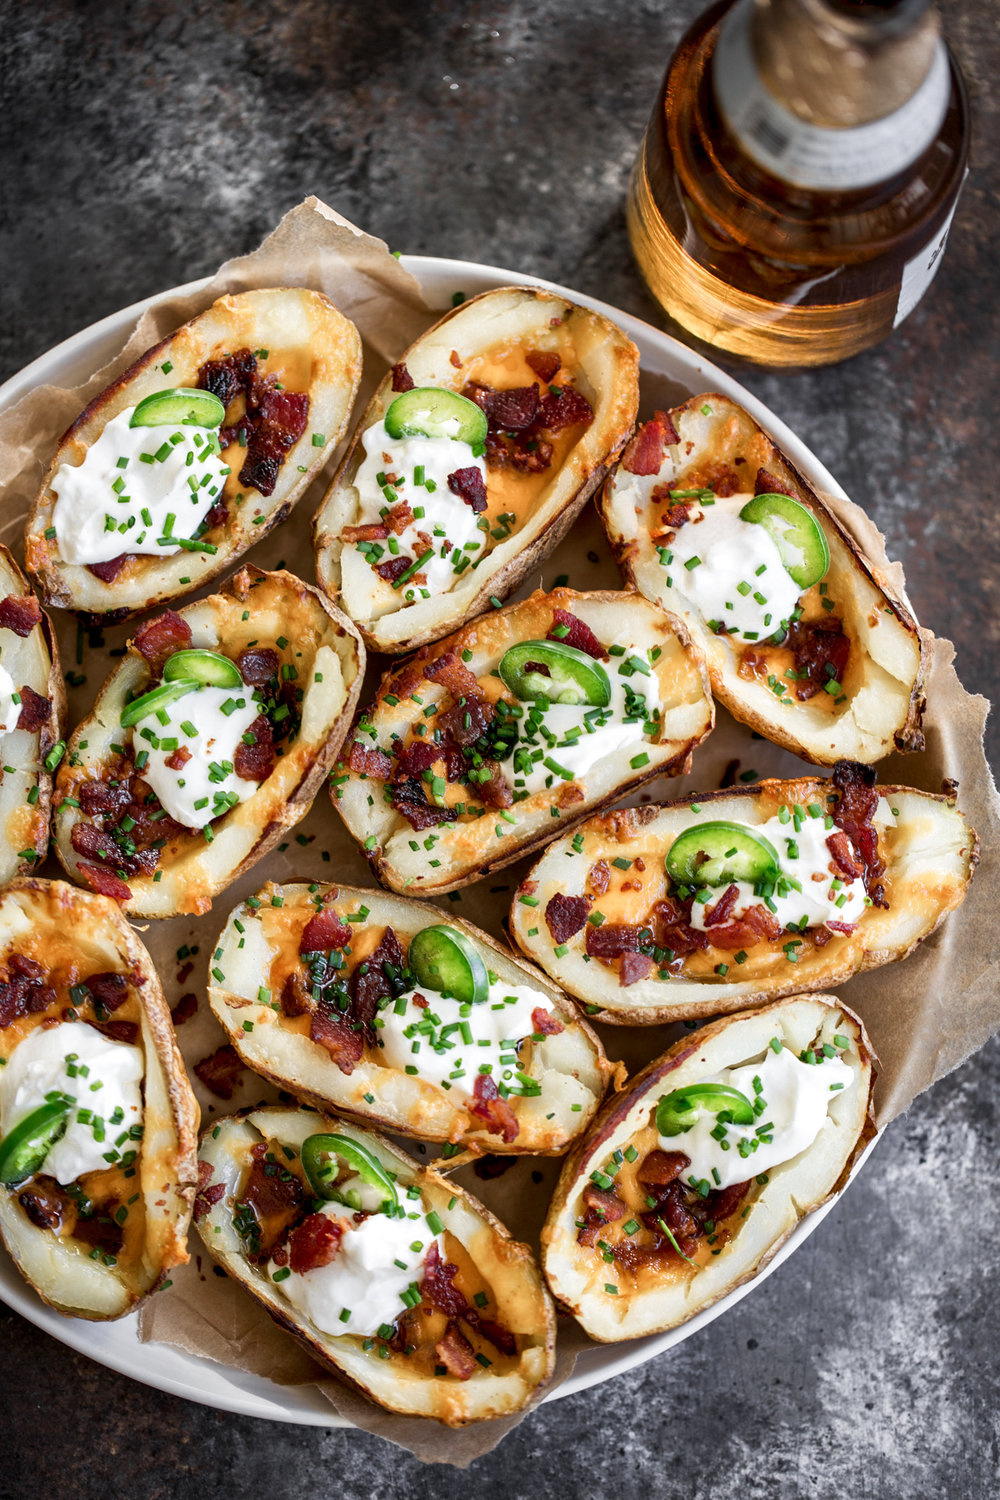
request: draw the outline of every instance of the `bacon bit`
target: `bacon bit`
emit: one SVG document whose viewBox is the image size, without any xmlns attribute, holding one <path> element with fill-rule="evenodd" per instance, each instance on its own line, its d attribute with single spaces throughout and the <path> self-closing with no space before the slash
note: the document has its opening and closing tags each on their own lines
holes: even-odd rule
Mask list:
<svg viewBox="0 0 1000 1500">
<path fill-rule="evenodd" d="M 676 1180 L 659 1187 L 654 1195 L 658 1200 L 656 1207 L 641 1214 L 642 1222 L 655 1231 L 659 1228 L 657 1220 L 662 1218 L 670 1230 L 678 1237 L 696 1238 L 700 1227 L 687 1206 L 683 1185 Z"/>
<path fill-rule="evenodd" d="M 39 1013 L 49 1008 L 56 997 L 56 991 L 44 982 L 46 972 L 42 965 L 17 953 L 11 955 L 8 964 L 10 979 L 0 982 L 0 1028 L 7 1028 L 15 1019 L 28 1014 Z"/>
<path fill-rule="evenodd" d="M 596 659 L 609 660 L 608 652 L 584 621 L 570 612 L 557 607 L 553 613 L 553 624 L 548 633 L 547 639 L 560 641 L 566 645 L 582 651 Z M 559 636 L 554 633 L 557 628 L 562 632 Z"/>
<path fill-rule="evenodd" d="M 452 1284 L 459 1270 L 456 1265 L 442 1261 L 437 1240 L 431 1242 L 424 1264 L 423 1277 L 419 1285 L 423 1298 L 449 1317 L 460 1317 L 471 1310 L 462 1292 Z"/>
<path fill-rule="evenodd" d="M 469 697 L 482 695 L 477 678 L 460 660 L 454 652 L 448 651 L 425 666 L 422 674 L 427 680 L 439 682 L 456 697 L 464 696 Z"/>
<path fill-rule="evenodd" d="M 510 457 L 514 467 L 520 472 L 529 473 L 540 473 L 549 468 L 553 457 L 554 449 L 551 443 L 540 438 L 532 439 L 528 439 L 533 446 L 513 448 L 510 452 Z"/>
<path fill-rule="evenodd" d="M 53 1184 L 37 1181 L 30 1190 L 19 1192 L 17 1200 L 31 1222 L 38 1228 L 58 1232 L 70 1205 L 70 1198 Z"/>
<path fill-rule="evenodd" d="M 374 571 L 386 582 L 393 583 L 410 567 L 414 559 L 404 556 L 392 556 L 374 566 Z M 418 576 L 414 574 L 414 581 Z"/>
<path fill-rule="evenodd" d="M 419 739 L 415 739 L 396 748 L 396 759 L 397 779 L 410 778 L 420 778 L 425 771 L 437 764 L 443 765 L 446 780 L 456 779 L 464 769 L 465 761 L 457 752 L 456 747 L 445 742 L 440 743 Z"/>
<path fill-rule="evenodd" d="M 714 462 L 704 464 L 688 470 L 678 477 L 676 487 L 688 489 L 707 489 L 713 491 L 716 496 L 724 498 L 740 492 L 745 487 L 735 467 L 725 462 Z"/>
<path fill-rule="evenodd" d="M 469 695 L 464 702 L 458 701 L 442 714 L 438 714 L 436 722 L 444 738 L 455 742 L 459 747 L 473 745 L 477 742 L 494 718 L 495 708 L 485 697 Z"/>
<path fill-rule="evenodd" d="M 589 956 L 611 959 L 629 952 L 638 952 L 640 943 L 640 934 L 644 929 L 637 925 L 605 923 L 598 927 L 588 926 L 586 937 L 586 948 Z"/>
<path fill-rule="evenodd" d="M 856 929 L 857 924 L 844 922 L 835 920 L 828 920 L 825 925 L 828 928 L 846 935 L 852 934 Z"/>
<path fill-rule="evenodd" d="M 34 732 L 38 730 L 50 720 L 52 712 L 52 706 L 50 700 L 34 692 L 29 686 L 25 685 L 20 688 L 21 707 L 17 723 L 18 729 Z"/>
<path fill-rule="evenodd" d="M 705 908 L 704 921 L 706 928 L 726 922 L 730 915 L 739 897 L 739 887 L 735 883 L 728 886 L 722 895 L 712 905 Z"/>
<path fill-rule="evenodd" d="M 360 1031 L 354 1029 L 348 1016 L 336 1010 L 331 1010 L 321 1003 L 311 1014 L 309 1035 L 311 1040 L 325 1049 L 334 1063 L 342 1073 L 349 1076 L 364 1053 L 364 1039 Z"/>
<path fill-rule="evenodd" d="M 248 438 L 247 455 L 239 475 L 240 483 L 255 487 L 263 497 L 272 494 L 286 454 L 304 433 L 311 399 L 308 394 L 277 390 L 271 386 L 266 388 L 255 411 L 251 406 L 252 394 L 248 394 L 248 416 L 252 416 L 253 426 Z"/>
<path fill-rule="evenodd" d="M 737 1184 L 732 1184 L 725 1188 L 714 1191 L 705 1202 L 710 1217 L 717 1223 L 727 1218 L 738 1208 L 749 1191 L 750 1181 Z"/>
<path fill-rule="evenodd" d="M 310 917 L 302 933 L 299 946 L 299 954 L 328 952 L 334 949 L 342 949 L 349 944 L 352 934 L 350 925 L 342 921 L 336 911 L 331 907 L 327 907 Z"/>
<path fill-rule="evenodd" d="M 534 384 L 524 387 L 495 390 L 490 397 L 488 414 L 494 423 L 498 426 L 511 431 L 518 431 L 530 426 L 538 414 L 540 405 L 538 387 Z"/>
<path fill-rule="evenodd" d="M 515 1115 L 508 1103 L 500 1098 L 496 1084 L 490 1075 L 478 1073 L 473 1088 L 474 1098 L 468 1107 L 471 1113 L 487 1122 L 490 1133 L 501 1134 L 506 1145 L 512 1143 L 519 1133 L 519 1126 Z"/>
<path fill-rule="evenodd" d="M 371 542 L 387 539 L 389 528 L 386 522 L 364 524 L 343 526 L 341 533 L 343 540 L 352 543 L 367 541 Z"/>
<path fill-rule="evenodd" d="M 364 965 L 359 964 L 352 973 L 350 983 L 353 1013 L 356 1021 L 362 1025 L 371 1033 L 371 1024 L 378 1009 L 379 1002 L 394 993 L 393 986 L 386 973 L 386 966 L 398 973 L 406 966 L 402 948 L 392 927 L 387 926 L 378 944 L 369 956 Z"/>
<path fill-rule="evenodd" d="M 241 1084 L 243 1077 L 243 1064 L 232 1046 L 226 1043 L 195 1065 L 194 1071 L 205 1087 L 218 1097 L 227 1100 L 232 1099 L 235 1089 Z"/>
<path fill-rule="evenodd" d="M 607 1223 L 620 1221 L 627 1211 L 627 1205 L 619 1198 L 615 1192 L 598 1189 L 594 1184 L 588 1183 L 584 1189 L 582 1197 L 585 1207 L 584 1222 L 577 1235 L 578 1243 L 589 1247 L 594 1244 Z"/>
<path fill-rule="evenodd" d="M 134 1044 L 138 1040 L 139 1034 L 139 1026 L 135 1023 L 127 1021 L 112 1021 L 104 1023 L 92 1022 L 88 1023 L 96 1030 L 110 1039 L 130 1044 Z"/>
<path fill-rule="evenodd" d="M 811 621 L 797 620 L 789 626 L 785 643 L 794 655 L 795 669 L 801 677 L 795 689 L 797 700 L 807 701 L 823 690 L 829 681 L 842 682 L 850 654 L 850 641 L 841 628 L 841 620 L 831 617 L 827 619 Z"/>
<path fill-rule="evenodd" d="M 197 998 L 193 992 L 183 994 L 171 1011 L 171 1018 L 174 1026 L 178 1027 L 186 1022 L 196 1014 L 198 1006 Z"/>
<path fill-rule="evenodd" d="M 233 756 L 233 765 L 236 774 L 243 779 L 260 783 L 266 780 L 271 774 L 275 764 L 273 731 L 269 719 L 262 713 L 252 723 L 248 732 L 255 737 L 255 743 L 249 744 L 242 740 L 237 746 Z"/>
<path fill-rule="evenodd" d="M 468 466 L 449 474 L 447 480 L 449 490 L 468 504 L 474 513 L 480 514 L 486 511 L 488 504 L 486 486 L 482 473 L 477 466 Z"/>
<path fill-rule="evenodd" d="M 166 758 L 165 765 L 171 769 L 179 772 L 192 758 L 190 750 L 185 746 L 180 746 Z"/>
<path fill-rule="evenodd" d="M 792 485 L 779 479 L 765 468 L 761 467 L 757 472 L 754 490 L 754 496 L 770 493 L 775 493 L 784 495 L 794 499 L 799 499 L 799 495 Z"/>
<path fill-rule="evenodd" d="M 559 397 L 552 393 L 547 394 L 543 397 L 537 425 L 551 433 L 556 433 L 570 426 L 589 424 L 593 421 L 594 413 L 590 403 L 574 386 L 563 386 Z"/>
<path fill-rule="evenodd" d="M 461 357 L 456 350 L 452 350 L 449 356 L 449 360 L 453 367 L 461 369 L 462 361 Z"/>
<path fill-rule="evenodd" d="M 410 375 L 406 365 L 401 361 L 392 366 L 392 391 L 398 393 L 406 392 L 415 388 L 415 383 Z"/>
<path fill-rule="evenodd" d="M 553 351 L 529 351 L 525 357 L 526 363 L 544 384 L 550 384 L 555 378 L 561 367 L 562 363 L 560 356 Z"/>
<path fill-rule="evenodd" d="M 405 502 L 401 502 L 390 508 L 385 518 L 385 523 L 389 531 L 399 536 L 414 519 L 414 514 L 409 504 Z"/>
<path fill-rule="evenodd" d="M 96 780 L 89 780 L 80 784 L 77 793 L 82 812 L 88 816 L 107 813 L 121 813 L 132 798 L 128 787 L 121 785 L 112 788 L 107 782 Z"/>
<path fill-rule="evenodd" d="M 654 967 L 654 961 L 651 956 L 643 953 L 633 953 L 629 952 L 622 955 L 619 973 L 619 983 L 621 987 L 627 987 L 647 977 Z"/>
<path fill-rule="evenodd" d="M 887 908 L 888 904 L 881 878 L 887 869 L 879 853 L 878 834 L 873 822 L 879 796 L 875 790 L 876 773 L 873 768 L 845 760 L 835 763 L 831 780 L 839 795 L 831 810 L 834 823 L 845 832 L 864 863 L 866 891 L 876 906 Z"/>
<path fill-rule="evenodd" d="M 489 770 L 489 778 L 486 782 L 481 781 L 476 784 L 476 792 L 485 805 L 500 809 L 508 808 L 513 805 L 513 795 L 499 763 L 486 758 L 480 770 Z"/>
<path fill-rule="evenodd" d="M 836 867 L 847 880 L 854 881 L 864 873 L 864 865 L 855 858 L 847 834 L 839 829 L 834 833 L 829 835 L 825 841 Z"/>
<path fill-rule="evenodd" d="M 223 359 L 207 361 L 201 365 L 198 374 L 198 387 L 211 391 L 227 408 L 239 391 L 249 390 L 257 371 L 257 360 L 250 349 L 244 347 Z"/>
<path fill-rule="evenodd" d="M 145 659 L 152 673 L 158 676 L 166 660 L 176 651 L 190 647 L 192 639 L 191 627 L 176 611 L 169 610 L 142 626 L 130 642 L 131 647 Z"/>
<path fill-rule="evenodd" d="M 301 971 L 293 971 L 286 976 L 280 995 L 280 1003 L 283 1013 L 290 1019 L 309 1012 L 314 1008 L 310 992 Z"/>
<path fill-rule="evenodd" d="M 123 553 L 106 561 L 87 565 L 87 570 L 104 582 L 110 584 L 115 580 L 129 560 L 131 554 Z"/>
<path fill-rule="evenodd" d="M 626 448 L 622 460 L 622 467 L 628 472 L 638 476 L 649 476 L 658 474 L 663 462 L 667 445 L 677 445 L 680 439 L 667 412 L 657 411 L 652 419 L 641 426 Z"/>
<path fill-rule="evenodd" d="M 200 1222 L 208 1213 L 214 1205 L 221 1201 L 225 1194 L 226 1186 L 224 1182 L 208 1185 L 213 1170 L 210 1164 L 206 1162 L 199 1162 L 199 1189 L 194 1200 L 193 1217 L 196 1222 Z M 203 1173 L 205 1178 L 203 1183 Z"/>
<path fill-rule="evenodd" d="M 246 647 L 235 657 L 235 663 L 246 685 L 251 686 L 261 686 L 277 675 L 280 667 L 280 658 L 278 652 L 268 647 Z"/>
<path fill-rule="evenodd" d="M 112 1013 L 120 1007 L 128 997 L 129 981 L 125 974 L 110 971 L 95 974 L 88 977 L 84 982 L 92 997 L 95 1007 L 108 1014 Z"/>
<path fill-rule="evenodd" d="M 640 1183 L 653 1186 L 665 1186 L 677 1179 L 683 1171 L 690 1167 L 691 1161 L 687 1155 L 678 1151 L 667 1152 L 660 1149 L 654 1149 L 647 1154 L 636 1174 Z"/>
<path fill-rule="evenodd" d="M 289 1262 L 292 1271 L 302 1274 L 328 1264 L 336 1257 L 344 1231 L 342 1224 L 323 1213 L 314 1213 L 307 1216 L 291 1231 L 288 1242 Z"/>
<path fill-rule="evenodd" d="M 390 779 L 393 769 L 392 759 L 387 753 L 377 748 L 365 746 L 355 739 L 352 743 L 347 762 L 350 771 L 382 781 Z"/>
<path fill-rule="evenodd" d="M 532 1012 L 532 1020 L 533 1032 L 537 1035 L 556 1035 L 562 1033 L 565 1029 L 562 1023 L 550 1012 L 540 1007 L 535 1007 Z"/>
<path fill-rule="evenodd" d="M 78 867 L 78 872 L 95 892 L 121 902 L 131 901 L 133 894 L 129 886 L 107 869 L 82 862 Z"/>
<path fill-rule="evenodd" d="M 210 531 L 225 525 L 229 518 L 228 506 L 223 501 L 217 501 L 206 514 L 204 520 L 206 528 Z"/>
<path fill-rule="evenodd" d="M 415 831 L 421 831 L 456 819 L 457 815 L 454 809 L 429 804 L 422 783 L 411 776 L 393 783 L 391 794 L 393 808 L 407 820 Z"/>
<path fill-rule="evenodd" d="M 120 1252 L 124 1241 L 124 1232 L 112 1216 L 119 1205 L 117 1200 L 111 1199 L 99 1205 L 99 1209 L 89 1218 L 78 1217 L 72 1232 L 72 1238 L 84 1244 L 114 1256 Z"/>
<path fill-rule="evenodd" d="M 598 896 L 605 894 L 609 888 L 611 876 L 609 863 L 602 859 L 595 862 L 591 867 L 587 878 L 587 882 L 594 894 Z"/>
<path fill-rule="evenodd" d="M 545 919 L 555 943 L 561 944 L 567 941 L 583 928 L 592 904 L 587 896 L 567 896 L 561 893 L 557 893 L 550 898 L 545 910 Z"/>
<path fill-rule="evenodd" d="M 9 629 L 22 638 L 26 638 L 34 627 L 41 622 L 42 614 L 40 605 L 33 593 L 22 597 L 10 595 L 0 601 L 0 627 Z"/>
<path fill-rule="evenodd" d="M 436 1356 L 440 1364 L 444 1365 L 449 1374 L 463 1381 L 469 1379 L 475 1372 L 477 1365 L 473 1348 L 461 1330 L 457 1322 L 449 1319 L 444 1336 L 434 1346 Z"/>
</svg>

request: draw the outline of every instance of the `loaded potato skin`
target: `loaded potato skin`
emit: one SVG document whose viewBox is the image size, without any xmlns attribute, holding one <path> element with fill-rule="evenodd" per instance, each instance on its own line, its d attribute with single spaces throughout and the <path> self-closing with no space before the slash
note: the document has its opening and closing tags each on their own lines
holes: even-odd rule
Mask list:
<svg viewBox="0 0 1000 1500">
<path fill-rule="evenodd" d="M 221 1119 L 202 1136 L 195 1222 L 209 1254 L 338 1379 L 391 1412 L 432 1418 L 453 1427 L 519 1412 L 550 1377 L 554 1366 L 555 1314 L 530 1249 L 514 1240 L 480 1202 L 434 1170 L 419 1164 L 376 1133 L 310 1110 L 273 1108 Z"/>
<path fill-rule="evenodd" d="M 321 293 L 297 287 L 230 293 L 148 351 L 88 405 L 61 440 L 28 519 L 25 541 L 27 568 L 47 603 L 119 621 L 194 590 L 216 577 L 286 517 L 344 434 L 360 379 L 362 356 L 358 330 Z M 91 513 L 97 513 L 98 536 L 90 535 Z M 170 392 L 197 400 L 169 403 Z M 192 497 L 205 500 L 191 511 Z"/>
<path fill-rule="evenodd" d="M 616 326 L 600 315 L 545 291 L 504 287 L 481 295 L 454 309 L 418 340 L 384 378 L 356 430 L 346 455 L 315 520 L 318 580 L 357 623 L 370 647 L 396 656 L 445 635 L 507 595 L 555 547 L 604 478 L 630 435 L 638 407 L 638 351 Z M 400 401 L 410 404 L 398 419 Z"/>
<path fill-rule="evenodd" d="M 284 571 L 267 573 L 247 565 L 216 594 L 145 623 L 130 642 L 127 655 L 103 686 L 93 710 L 71 737 L 55 793 L 55 841 L 60 861 L 75 880 L 127 904 L 131 916 L 167 916 L 208 911 L 214 897 L 261 857 L 304 816 L 337 754 L 359 694 L 365 650 L 354 628 L 319 591 Z"/>
<path fill-rule="evenodd" d="M 197 1180 L 196 1149 L 198 1110 L 174 1036 L 170 1016 L 151 959 L 113 901 L 60 882 L 25 878 L 11 882 L 0 895 L 0 1045 L 6 1062 L 0 1080 L 0 1235 L 22 1275 L 46 1302 L 65 1315 L 100 1320 L 121 1317 L 161 1283 L 168 1270 L 187 1261 L 186 1238 Z"/>
<path fill-rule="evenodd" d="M 478 879 L 537 849 L 593 811 L 656 776 L 683 774 L 715 719 L 702 657 L 678 622 L 634 593 L 581 592 L 560 588 L 492 612 L 384 674 L 373 702 L 359 713 L 329 785 L 335 806 L 368 859 L 378 880 L 391 889 L 419 895 L 439 894 Z"/>
<path fill-rule="evenodd" d="M 827 988 L 859 972 L 903 959 L 963 901 L 978 860 L 978 838 L 955 806 L 954 797 L 877 784 L 872 769 L 843 761 L 829 780 L 763 781 L 752 787 L 708 793 L 664 805 L 628 808 L 587 821 L 574 837 L 552 843 L 517 890 L 510 914 L 510 932 L 522 951 L 574 996 L 601 1009 L 602 1019 L 613 1024 L 646 1024 L 716 1015 L 796 991 Z M 746 847 L 760 851 L 763 839 L 771 872 L 739 867 Z M 671 873 L 676 850 L 693 849 L 695 874 Z"/>
<path fill-rule="evenodd" d="M 232 1046 L 253 1071 L 316 1107 L 331 1109 L 358 1122 L 424 1140 L 447 1141 L 495 1153 L 561 1154 L 588 1127 L 614 1071 L 598 1039 L 557 988 L 472 925 L 419 902 L 348 887 L 302 882 L 266 886 L 234 910 L 215 944 L 208 999 Z M 427 942 L 439 957 L 420 959 Z"/>
<path fill-rule="evenodd" d="M 602 520 L 625 579 L 647 597 L 681 617 L 706 656 L 714 694 L 739 721 L 805 759 L 824 766 L 845 758 L 871 764 L 893 751 L 923 749 L 921 723 L 930 636 L 920 630 L 907 607 L 824 502 L 746 411 L 718 393 L 699 395 L 643 424 L 598 499 Z"/>
</svg>

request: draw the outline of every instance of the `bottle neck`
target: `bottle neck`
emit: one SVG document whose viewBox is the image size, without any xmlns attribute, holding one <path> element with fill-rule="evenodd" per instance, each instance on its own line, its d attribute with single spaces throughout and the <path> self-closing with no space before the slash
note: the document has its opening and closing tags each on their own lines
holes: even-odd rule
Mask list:
<svg viewBox="0 0 1000 1500">
<path fill-rule="evenodd" d="M 722 22 L 712 62 L 712 85 L 720 113 L 730 132 L 758 166 L 780 180 L 806 190 L 836 192 L 870 188 L 896 177 L 920 158 L 940 132 L 951 93 L 950 63 L 933 14 L 906 33 L 873 38 L 867 22 L 846 23 L 819 0 L 738 0 Z"/>
</svg>

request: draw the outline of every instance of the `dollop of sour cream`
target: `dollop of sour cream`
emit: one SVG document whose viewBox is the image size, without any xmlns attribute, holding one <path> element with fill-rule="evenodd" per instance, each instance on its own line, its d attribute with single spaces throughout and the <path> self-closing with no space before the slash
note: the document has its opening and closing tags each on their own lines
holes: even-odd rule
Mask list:
<svg viewBox="0 0 1000 1500">
<path fill-rule="evenodd" d="M 395 555 L 419 559 L 428 549 L 417 533 L 428 535 L 433 554 L 422 562 L 418 571 L 426 575 L 426 584 L 412 586 L 421 598 L 447 591 L 461 574 L 483 554 L 488 538 L 471 506 L 448 488 L 448 476 L 462 469 L 476 468 L 486 480 L 486 463 L 465 440 L 452 437 L 390 437 L 382 420 L 366 430 L 362 438 L 365 457 L 354 480 L 359 499 L 358 525 L 378 523 L 392 506 L 405 502 L 411 507 L 415 517 L 393 540 L 395 554 L 389 541 L 357 544 L 355 550 L 368 565 L 383 562 Z"/>
<path fill-rule="evenodd" d="M 15 694 L 18 690 L 8 671 L 0 664 L 0 733 L 5 733 L 16 728 L 21 710 L 20 701 L 15 702 Z"/>
<path fill-rule="evenodd" d="M 301 1273 L 269 1263 L 270 1276 L 279 1271 L 279 1290 L 320 1330 L 331 1335 L 374 1336 L 383 1325 L 392 1325 L 407 1305 L 401 1295 L 421 1279 L 421 1271 L 433 1242 L 437 1241 L 444 1260 L 442 1240 L 427 1225 L 425 1215 L 396 1217 L 374 1212 L 358 1223 L 342 1205 L 328 1201 L 318 1211 L 340 1224 L 343 1232 L 335 1255 L 329 1263 Z"/>
<path fill-rule="evenodd" d="M 820 1051 L 815 1063 L 803 1062 L 781 1043 L 778 1052 L 769 1048 L 761 1061 L 722 1071 L 698 1082 L 726 1084 L 744 1094 L 755 1106 L 756 1119 L 752 1125 L 718 1124 L 716 1113 L 702 1108 L 692 1128 L 679 1135 L 659 1137 L 659 1145 L 666 1151 L 682 1151 L 692 1162 L 683 1175 L 684 1181 L 707 1180 L 712 1187 L 725 1188 L 790 1161 L 811 1146 L 825 1124 L 831 1099 L 854 1085 L 855 1072 L 838 1057 L 828 1058 Z"/>
<path fill-rule="evenodd" d="M 846 924 L 856 923 L 866 908 L 866 892 L 863 879 L 847 880 L 833 862 L 826 841 L 836 829 L 827 826 L 824 814 L 814 816 L 804 809 L 784 809 L 787 818 L 783 821 L 780 815 L 753 826 L 752 831 L 765 836 L 778 852 L 782 877 L 768 901 L 782 927 L 814 927 L 833 921 Z M 692 927 L 711 932 L 705 916 L 723 893 L 723 887 L 710 889 L 707 901 L 693 903 L 690 920 Z M 762 901 L 751 883 L 737 880 L 739 894 L 730 914 L 734 920 Z M 844 936 L 833 928 L 834 937 Z"/>
<path fill-rule="evenodd" d="M 472 1005 L 431 991 L 412 990 L 401 995 L 380 1014 L 378 1034 L 384 1060 L 390 1067 L 415 1072 L 424 1080 L 445 1089 L 460 1104 L 472 1099 L 477 1074 L 488 1070 L 497 1086 L 503 1085 L 516 1095 L 524 1091 L 524 1079 L 518 1076 L 517 1044 L 536 1030 L 531 1013 L 538 1008 L 552 1015 L 549 997 L 527 985 L 513 985 L 498 981 L 490 983 L 487 1000 Z M 417 1005 L 418 998 L 427 1004 Z"/>
<path fill-rule="evenodd" d="M 706 620 L 717 621 L 745 641 L 764 640 L 784 626 L 796 608 L 801 590 L 784 567 L 777 545 L 763 524 L 741 520 L 739 511 L 751 497 L 745 494 L 717 499 L 711 506 L 694 505 L 690 520 L 678 528 L 662 559 L 675 584 L 691 601 Z"/>
<path fill-rule="evenodd" d="M 69 564 L 84 565 L 105 562 L 124 553 L 170 557 L 182 549 L 173 538 L 190 539 L 222 492 L 229 470 L 220 455 L 217 429 L 191 425 L 129 426 L 134 407 L 127 408 L 108 422 L 79 465 L 61 464 L 50 484 L 57 497 L 53 518 L 59 554 Z"/>
<path fill-rule="evenodd" d="M 255 793 L 260 783 L 239 776 L 234 769 L 234 757 L 243 737 L 262 710 L 251 689 L 245 687 L 233 689 L 205 685 L 139 720 L 133 730 L 136 750 L 145 749 L 149 759 L 141 771 L 170 817 L 187 827 L 199 829 Z M 187 749 L 190 759 L 176 754 L 181 748 Z"/>
<path fill-rule="evenodd" d="M 72 1100 L 64 1135 L 50 1147 L 40 1170 L 65 1186 L 88 1172 L 104 1169 L 137 1145 L 130 1128 L 141 1125 L 143 1112 L 140 1086 L 145 1065 L 140 1047 L 109 1039 L 84 1022 L 61 1022 L 51 1027 L 37 1027 L 17 1046 L 0 1076 L 0 1119 L 4 1136 L 55 1093 Z"/>
</svg>

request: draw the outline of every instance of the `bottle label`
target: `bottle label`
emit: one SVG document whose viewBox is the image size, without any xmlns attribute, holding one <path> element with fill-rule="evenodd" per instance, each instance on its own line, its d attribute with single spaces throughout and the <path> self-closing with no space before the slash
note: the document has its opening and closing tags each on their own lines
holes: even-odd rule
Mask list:
<svg viewBox="0 0 1000 1500">
<path fill-rule="evenodd" d="M 899 326 L 923 297 L 935 276 L 940 265 L 957 204 L 957 199 L 942 227 L 919 253 L 909 260 L 904 266 L 893 324 L 894 328 Z"/>
<path fill-rule="evenodd" d="M 882 118 L 854 127 L 821 127 L 799 119 L 768 90 L 756 67 L 751 31 L 754 0 L 740 0 L 724 20 L 713 58 L 713 78 L 717 102 L 728 128 L 758 165 L 784 181 L 810 190 L 841 191 L 866 188 L 893 177 L 914 162 L 938 135 L 946 111 L 951 87 L 948 57 L 944 43 L 939 39 L 929 72 L 913 96 L 903 106 Z"/>
</svg>

